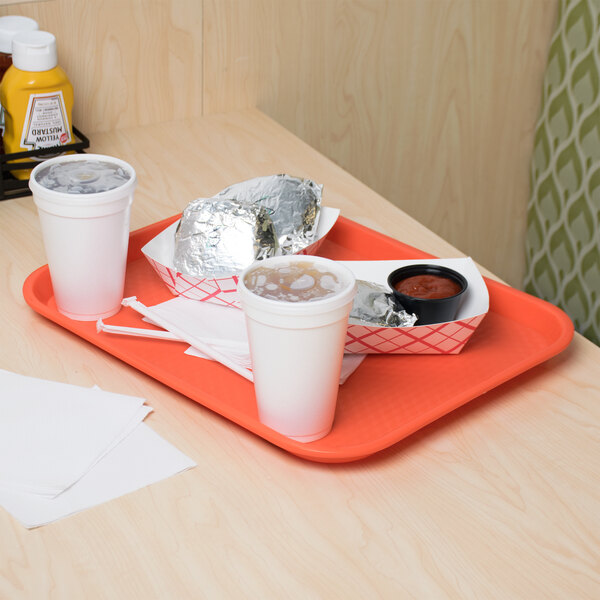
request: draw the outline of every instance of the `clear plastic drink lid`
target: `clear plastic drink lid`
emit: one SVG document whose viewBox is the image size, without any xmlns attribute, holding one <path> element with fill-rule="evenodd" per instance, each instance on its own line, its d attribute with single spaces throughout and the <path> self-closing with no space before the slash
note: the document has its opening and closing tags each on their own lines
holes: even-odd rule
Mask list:
<svg viewBox="0 0 600 600">
<path fill-rule="evenodd" d="M 121 187 L 133 177 L 122 165 L 105 160 L 91 159 L 83 159 L 63 162 L 57 162 L 41 168 L 35 173 L 35 181 L 41 186 L 51 191 L 70 194 L 94 194 L 109 191 Z"/>
<path fill-rule="evenodd" d="M 315 264 L 306 260 L 290 263 L 286 263 L 270 267 L 264 267 L 259 264 L 245 275 L 244 283 L 249 291 L 264 298 L 286 302 L 317 301 L 338 293 L 344 289 L 344 280 L 324 265 Z"/>
</svg>

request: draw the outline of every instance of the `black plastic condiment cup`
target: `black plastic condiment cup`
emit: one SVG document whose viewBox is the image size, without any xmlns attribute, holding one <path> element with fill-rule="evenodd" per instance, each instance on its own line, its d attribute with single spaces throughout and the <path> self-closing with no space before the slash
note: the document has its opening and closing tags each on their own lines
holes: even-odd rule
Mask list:
<svg viewBox="0 0 600 600">
<path fill-rule="evenodd" d="M 468 285 L 466 278 L 461 274 L 447 267 L 429 264 L 418 264 L 402 267 L 393 271 L 388 277 L 388 285 L 392 290 L 397 304 L 407 312 L 416 314 L 418 318 L 416 325 L 423 325 L 448 322 L 454 320 Z M 399 292 L 395 289 L 395 285 L 402 280 L 416 275 L 433 275 L 443 277 L 454 281 L 460 285 L 461 289 L 457 294 L 444 298 L 436 298 L 428 299 L 409 296 Z"/>
</svg>

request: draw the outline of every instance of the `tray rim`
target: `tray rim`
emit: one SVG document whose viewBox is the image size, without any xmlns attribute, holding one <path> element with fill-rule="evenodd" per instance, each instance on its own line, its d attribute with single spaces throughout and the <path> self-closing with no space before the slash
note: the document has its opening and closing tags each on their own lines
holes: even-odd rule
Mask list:
<svg viewBox="0 0 600 600">
<path fill-rule="evenodd" d="M 174 385 L 156 374 L 154 366 L 138 356 L 130 356 L 126 352 L 115 350 L 111 344 L 105 344 L 102 337 L 97 337 L 95 322 L 73 321 L 52 309 L 37 296 L 35 288 L 42 278 L 50 279 L 47 263 L 34 270 L 23 282 L 23 295 L 26 302 L 35 312 L 113 356 L 199 404 L 284 450 L 300 458 L 316 462 L 333 463 L 344 463 L 359 460 L 391 447 L 419 430 L 487 392 L 555 356 L 568 346 L 574 334 L 574 324 L 561 309 L 545 301 L 515 289 L 503 283 L 484 276 L 491 298 L 494 290 L 498 293 L 505 290 L 522 294 L 541 304 L 560 326 L 560 331 L 552 343 L 545 345 L 543 351 L 531 356 L 528 361 L 520 360 L 520 370 L 506 378 L 501 371 L 487 379 L 475 395 L 469 394 L 455 396 L 431 409 L 420 425 L 410 429 L 403 428 L 400 437 L 394 429 L 373 440 L 356 444 L 346 444 L 340 449 L 318 449 L 318 441 L 307 444 L 292 440 L 265 426 L 256 419 L 250 419 L 246 414 L 233 418 L 218 408 L 218 398 L 206 393 L 196 394 L 186 389 L 186 384 Z M 181 216 L 181 212 L 130 232 L 130 242 L 127 261 L 146 260 L 140 249 L 145 245 L 144 236 L 162 226 L 167 226 Z M 337 226 L 349 226 L 368 235 L 373 235 L 410 250 L 418 258 L 426 258 L 435 256 L 339 215 Z M 400 359 L 411 355 L 392 355 Z M 227 368 L 216 363 L 216 367 Z M 461 355 L 456 354 L 454 360 Z"/>
</svg>

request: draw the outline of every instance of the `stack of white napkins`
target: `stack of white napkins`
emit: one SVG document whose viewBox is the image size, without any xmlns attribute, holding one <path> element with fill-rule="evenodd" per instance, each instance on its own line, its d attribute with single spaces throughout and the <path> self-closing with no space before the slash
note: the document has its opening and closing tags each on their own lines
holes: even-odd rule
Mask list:
<svg viewBox="0 0 600 600">
<path fill-rule="evenodd" d="M 98 388 L 86 388 L 24 376 L 0 370 L 0 504 L 27 528 L 43 525 L 128 493 L 195 466 L 193 461 L 160 437 L 141 421 L 153 410 L 144 404 L 144 399 L 102 391 Z"/>
<path fill-rule="evenodd" d="M 146 320 L 172 333 L 176 339 L 187 342 L 190 346 L 185 353 L 205 359 L 214 358 L 253 382 L 250 352 L 244 314 L 242 310 L 189 299 L 180 296 L 152 306 L 146 306 L 133 297 L 124 299 L 123 304 L 132 308 L 144 316 Z M 344 354 L 339 384 L 343 384 L 367 356 Z M 126 327 L 111 326 L 109 331 L 135 335 L 137 330 Z M 203 352 L 201 348 L 208 348 L 220 355 L 215 358 Z M 105 324 L 100 322 L 99 332 Z"/>
</svg>

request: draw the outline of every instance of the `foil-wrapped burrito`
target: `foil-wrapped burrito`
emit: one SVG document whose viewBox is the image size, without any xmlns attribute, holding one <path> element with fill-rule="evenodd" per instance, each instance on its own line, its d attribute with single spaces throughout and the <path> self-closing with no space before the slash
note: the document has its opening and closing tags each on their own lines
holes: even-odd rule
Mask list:
<svg viewBox="0 0 600 600">
<path fill-rule="evenodd" d="M 257 204 L 267 209 L 273 222 L 278 239 L 282 254 L 296 254 L 312 243 L 315 239 L 320 212 L 322 192 L 322 186 L 309 179 L 303 179 L 284 174 L 259 177 L 232 185 L 218 193 L 215 197 L 232 198 L 251 204 Z"/>
<path fill-rule="evenodd" d="M 417 320 L 417 316 L 397 306 L 394 296 L 384 287 L 374 283 L 361 280 L 357 280 L 357 292 L 349 318 L 349 323 L 359 325 L 382 327 L 412 327 Z"/>
<path fill-rule="evenodd" d="M 322 186 L 310 180 L 283 175 L 273 175 L 253 179 L 229 186 L 212 198 L 194 200 L 184 210 L 175 237 L 174 266 L 182 273 L 194 276 L 209 277 L 235 275 L 255 261 L 279 254 L 297 254 L 315 241 L 321 206 Z"/>
<path fill-rule="evenodd" d="M 273 223 L 266 208 L 241 202 L 237 200 L 217 198 L 199 198 L 190 203 L 184 211 L 175 235 L 174 265 L 180 272 L 195 276 L 227 276 L 241 271 L 254 261 L 274 256 L 279 248 Z"/>
</svg>

